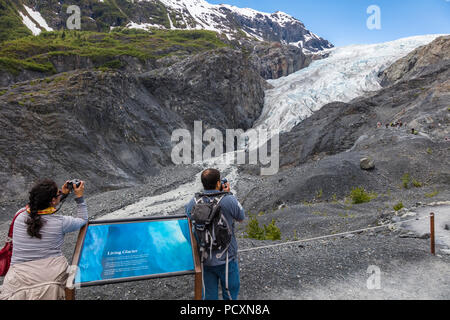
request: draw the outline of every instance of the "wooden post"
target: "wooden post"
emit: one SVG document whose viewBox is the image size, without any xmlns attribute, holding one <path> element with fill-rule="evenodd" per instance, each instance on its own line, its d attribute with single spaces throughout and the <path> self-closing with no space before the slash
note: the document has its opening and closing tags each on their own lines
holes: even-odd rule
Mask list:
<svg viewBox="0 0 450 320">
<path fill-rule="evenodd" d="M 434 256 L 435 254 L 435 226 L 434 217 L 434 213 L 431 213 L 430 216 L 430 236 L 431 248 L 431 252 Z"/>
<path fill-rule="evenodd" d="M 72 289 L 66 287 L 65 290 L 65 299 L 68 300 L 76 300 L 75 297 L 75 290 L 74 288 Z"/>
<path fill-rule="evenodd" d="M 77 266 L 79 261 L 83 243 L 87 230 L 89 222 L 87 224 L 80 229 L 72 260 L 72 266 Z M 69 281 L 73 281 L 74 279 L 73 278 L 69 276 L 68 281 L 66 284 L 65 292 L 66 300 L 75 300 L 75 288 L 73 287 L 73 283 L 68 283 Z"/>
<path fill-rule="evenodd" d="M 202 276 L 203 278 L 200 260 L 198 253 L 198 249 L 196 240 L 194 235 L 192 231 L 192 225 L 190 219 L 188 219 L 189 229 L 190 227 L 191 242 L 193 250 L 194 258 L 195 272 L 194 295 L 194 299 L 197 300 L 202 300 L 203 282 Z"/>
</svg>

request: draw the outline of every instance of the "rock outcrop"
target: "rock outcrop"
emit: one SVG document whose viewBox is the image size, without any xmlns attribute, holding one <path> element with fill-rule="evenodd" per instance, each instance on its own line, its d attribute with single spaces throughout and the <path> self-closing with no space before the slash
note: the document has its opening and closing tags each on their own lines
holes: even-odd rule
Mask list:
<svg viewBox="0 0 450 320">
<path fill-rule="evenodd" d="M 450 56 L 450 36 L 444 36 L 438 38 L 428 45 L 420 47 L 413 51 L 403 58 L 400 59 L 383 71 L 380 75 L 382 85 L 387 86 L 396 82 L 397 81 L 403 81 L 421 77 L 434 72 L 437 72 L 444 67 L 449 64 Z"/>
<path fill-rule="evenodd" d="M 226 48 L 193 56 L 173 64 L 140 75 L 125 71 L 76 70 L 46 78 L 17 83 L 12 86 L 0 89 L 0 141 L 0 184 L 4 185 L 0 192 L 0 199 L 23 196 L 35 179 L 49 177 L 61 181 L 75 176 L 82 179 L 89 179 L 91 192 L 125 187 L 144 182 L 164 166 L 171 166 L 171 135 L 174 130 L 192 128 L 195 120 L 203 120 L 204 127 L 225 128 L 249 128 L 262 110 L 265 82 L 249 59 L 244 57 L 241 51 Z"/>
<path fill-rule="evenodd" d="M 217 50 L 189 57 L 170 66 L 150 71 L 139 76 L 142 81 L 149 91 L 163 103 L 165 107 L 180 115 L 192 127 L 195 120 L 203 120 L 205 127 L 213 127 L 220 130 L 228 128 L 237 128 L 248 129 L 260 115 L 264 101 L 264 90 L 267 84 L 247 56 L 240 51 L 227 48 Z"/>
<path fill-rule="evenodd" d="M 305 55 L 301 49 L 297 47 L 288 45 L 282 45 L 276 42 L 270 43 L 256 43 L 252 42 L 253 47 L 251 57 L 252 60 L 255 65 L 259 66 L 261 76 L 266 79 L 277 79 L 288 75 L 308 66 L 312 61 L 312 55 Z"/>
</svg>

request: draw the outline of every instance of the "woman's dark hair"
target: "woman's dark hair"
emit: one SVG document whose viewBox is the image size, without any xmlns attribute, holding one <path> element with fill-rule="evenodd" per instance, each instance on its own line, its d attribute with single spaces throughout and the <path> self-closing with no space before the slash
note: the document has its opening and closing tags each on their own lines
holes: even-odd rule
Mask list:
<svg viewBox="0 0 450 320">
<path fill-rule="evenodd" d="M 220 181 L 220 173 L 218 170 L 209 168 L 203 171 L 201 176 L 201 180 L 205 190 L 215 190 L 218 181 Z"/>
<path fill-rule="evenodd" d="M 41 217 L 38 213 L 39 210 L 43 210 L 49 207 L 53 198 L 56 198 L 58 194 L 58 188 L 55 182 L 51 180 L 43 180 L 34 185 L 34 186 L 29 193 L 29 203 L 30 213 L 29 217 L 26 221 L 27 229 L 28 234 L 32 237 L 37 237 L 35 238 L 41 239 L 40 229 L 42 228 L 43 224 Z"/>
</svg>

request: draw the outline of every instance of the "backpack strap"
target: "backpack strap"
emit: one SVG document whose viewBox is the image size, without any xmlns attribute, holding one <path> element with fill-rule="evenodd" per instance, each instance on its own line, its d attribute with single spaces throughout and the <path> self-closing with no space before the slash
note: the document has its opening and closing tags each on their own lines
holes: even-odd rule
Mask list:
<svg viewBox="0 0 450 320">
<path fill-rule="evenodd" d="M 211 198 L 215 198 L 211 201 L 215 201 L 217 199 L 219 199 L 216 204 L 217 206 L 225 196 L 231 194 L 230 192 L 219 192 L 217 193 L 196 193 L 195 196 L 195 200 L 196 204 L 201 203 L 204 197 Z"/>
<path fill-rule="evenodd" d="M 230 299 L 230 300 L 234 300 L 233 299 L 229 290 L 229 259 L 228 252 L 227 250 L 226 257 L 226 263 L 225 280 L 225 288 Z"/>
</svg>

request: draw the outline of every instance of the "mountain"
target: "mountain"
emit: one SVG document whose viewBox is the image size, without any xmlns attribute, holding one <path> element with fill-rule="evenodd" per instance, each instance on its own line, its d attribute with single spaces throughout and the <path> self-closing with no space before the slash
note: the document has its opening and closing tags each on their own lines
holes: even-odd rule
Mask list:
<svg viewBox="0 0 450 320">
<path fill-rule="evenodd" d="M 0 12 L 4 12 L 6 18 L 14 23 L 2 23 L 6 27 L 10 26 L 17 30 L 20 20 L 29 29 L 29 33 L 38 34 L 43 31 L 59 30 L 66 26 L 66 22 L 72 12 L 67 13 L 67 8 L 71 5 L 78 5 L 81 11 L 81 29 L 93 31 L 108 31 L 112 28 L 122 27 L 149 30 L 154 28 L 176 30 L 208 30 L 217 32 L 225 37 L 230 41 L 246 39 L 275 42 L 292 45 L 301 48 L 306 52 L 316 52 L 333 47 L 331 43 L 308 30 L 300 20 L 280 11 L 270 14 L 247 8 L 240 8 L 228 5 L 214 5 L 202 0 L 58 0 L 48 0 L 44 1 L 30 0 L 1 0 L 0 5 Z M 1 40 L 10 38 L 5 34 Z"/>
</svg>

